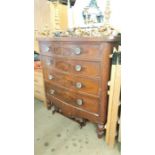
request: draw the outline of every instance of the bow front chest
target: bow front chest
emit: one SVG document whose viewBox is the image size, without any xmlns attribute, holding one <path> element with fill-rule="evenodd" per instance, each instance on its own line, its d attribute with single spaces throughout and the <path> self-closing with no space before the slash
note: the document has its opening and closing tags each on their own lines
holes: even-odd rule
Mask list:
<svg viewBox="0 0 155 155">
<path fill-rule="evenodd" d="M 120 38 L 116 38 L 112 39 L 108 38 L 83 38 L 62 37 L 58 38 L 39 38 L 39 44 L 41 55 L 41 59 L 43 67 L 44 81 L 46 93 L 47 102 L 47 106 L 49 109 L 54 105 L 55 110 L 67 117 L 76 119 L 82 123 L 88 120 L 92 122 L 97 124 L 97 131 L 98 137 L 102 137 L 106 121 L 107 113 L 107 109 L 108 97 L 107 95 L 108 87 L 107 83 L 110 77 L 111 61 L 110 57 L 109 57 L 112 53 L 113 47 L 117 47 L 120 40 Z"/>
</svg>

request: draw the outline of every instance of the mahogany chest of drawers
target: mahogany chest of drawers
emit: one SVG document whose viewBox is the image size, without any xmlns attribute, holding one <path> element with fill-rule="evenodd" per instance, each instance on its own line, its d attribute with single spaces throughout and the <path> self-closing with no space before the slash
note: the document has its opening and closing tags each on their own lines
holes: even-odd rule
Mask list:
<svg viewBox="0 0 155 155">
<path fill-rule="evenodd" d="M 107 95 L 108 87 L 107 83 L 110 77 L 111 61 L 109 57 L 112 53 L 113 47 L 117 47 L 120 41 L 119 37 L 111 39 L 109 37 L 101 38 L 73 38 L 61 37 L 59 38 L 39 38 L 39 44 L 41 55 L 41 60 L 43 65 L 44 83 L 45 83 L 46 97 L 48 108 L 52 108 L 50 107 L 53 106 L 61 113 L 66 116 L 72 118 L 76 118 L 82 121 L 87 120 L 97 124 L 97 131 L 98 137 L 102 137 L 106 121 L 107 113 L 108 96 Z"/>
</svg>

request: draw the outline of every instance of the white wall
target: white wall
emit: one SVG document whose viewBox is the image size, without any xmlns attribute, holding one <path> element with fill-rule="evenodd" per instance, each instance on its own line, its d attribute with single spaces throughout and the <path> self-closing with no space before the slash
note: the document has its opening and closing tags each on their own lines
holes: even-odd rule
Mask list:
<svg viewBox="0 0 155 155">
<path fill-rule="evenodd" d="M 121 31 L 121 14 L 122 16 L 121 11 L 121 4 L 122 0 L 110 0 L 111 2 L 111 12 L 112 10 L 110 21 L 111 25 L 113 26 L 120 31 Z"/>
</svg>

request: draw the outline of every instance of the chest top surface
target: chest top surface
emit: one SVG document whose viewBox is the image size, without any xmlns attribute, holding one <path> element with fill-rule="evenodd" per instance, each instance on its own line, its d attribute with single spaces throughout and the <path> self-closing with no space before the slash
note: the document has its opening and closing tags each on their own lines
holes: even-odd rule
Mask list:
<svg viewBox="0 0 155 155">
<path fill-rule="evenodd" d="M 73 41 L 71 42 L 78 41 L 76 42 L 81 41 L 88 41 L 92 42 L 92 41 L 96 42 L 100 41 L 98 42 L 120 42 L 121 40 L 121 36 L 115 36 L 117 37 L 111 36 L 106 36 L 104 37 L 40 37 L 39 36 L 38 41 Z"/>
</svg>

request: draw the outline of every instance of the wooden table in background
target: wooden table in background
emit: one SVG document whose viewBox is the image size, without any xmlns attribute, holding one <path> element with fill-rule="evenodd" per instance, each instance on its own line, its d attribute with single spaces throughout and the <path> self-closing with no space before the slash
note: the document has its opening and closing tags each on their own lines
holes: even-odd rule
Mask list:
<svg viewBox="0 0 155 155">
<path fill-rule="evenodd" d="M 113 147 L 115 143 L 116 137 L 118 134 L 117 128 L 119 117 L 120 98 L 121 88 L 121 58 L 120 51 L 115 51 L 113 54 L 112 66 L 111 71 L 110 87 L 109 94 L 109 98 L 108 113 L 108 117 L 106 127 L 106 143 L 111 147 Z M 119 136 L 120 138 L 120 134 L 119 132 Z"/>
<path fill-rule="evenodd" d="M 45 107 L 46 105 L 46 100 L 44 86 L 42 69 L 35 69 L 34 72 L 34 97 L 44 102 Z"/>
</svg>

